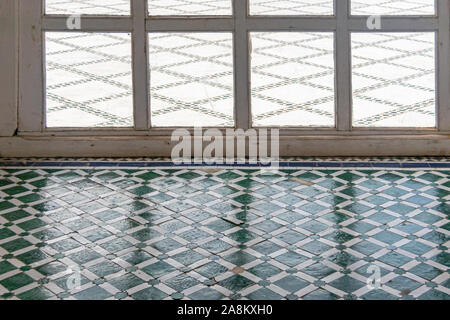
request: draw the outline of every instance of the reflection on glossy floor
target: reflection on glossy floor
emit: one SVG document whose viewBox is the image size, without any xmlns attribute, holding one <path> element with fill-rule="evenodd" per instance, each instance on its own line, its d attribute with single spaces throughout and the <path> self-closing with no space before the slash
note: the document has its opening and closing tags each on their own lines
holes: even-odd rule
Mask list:
<svg viewBox="0 0 450 320">
<path fill-rule="evenodd" d="M 450 262 L 450 171 L 446 169 L 397 169 L 287 168 L 271 174 L 262 174 L 257 169 L 108 168 L 83 167 L 77 168 L 22 168 L 0 168 L 0 299 L 312 299 L 450 299 L 450 278 L 448 270 Z M 381 271 L 381 288 L 371 290 L 367 285 L 368 270 L 374 267 Z"/>
</svg>

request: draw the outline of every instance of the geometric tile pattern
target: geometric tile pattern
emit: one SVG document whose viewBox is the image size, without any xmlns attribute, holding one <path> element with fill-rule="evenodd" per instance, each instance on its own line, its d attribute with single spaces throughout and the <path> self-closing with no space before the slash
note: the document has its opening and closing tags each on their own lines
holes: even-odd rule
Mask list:
<svg viewBox="0 0 450 320">
<path fill-rule="evenodd" d="M 46 69 L 47 127 L 133 127 L 133 95 L 131 57 L 131 34 L 117 33 L 45 32 L 46 58 Z"/>
<path fill-rule="evenodd" d="M 353 109 L 354 113 L 353 124 L 357 127 L 436 127 L 436 80 L 435 57 L 435 33 L 352 33 L 353 91 Z"/>
<path fill-rule="evenodd" d="M 261 175 L 259 170 L 240 168 L 227 169 L 139 168 L 106 169 L 93 167 L 69 168 L 25 168 L 0 168 L 0 299 L 252 299 L 424 299 L 441 300 L 450 298 L 450 278 L 448 269 L 450 261 L 450 170 L 364 169 L 281 169 L 277 172 Z M 370 290 L 367 285 L 368 269 L 378 265 L 381 276 L 381 288 Z M 71 285 L 75 275 L 77 286 Z"/>
</svg>

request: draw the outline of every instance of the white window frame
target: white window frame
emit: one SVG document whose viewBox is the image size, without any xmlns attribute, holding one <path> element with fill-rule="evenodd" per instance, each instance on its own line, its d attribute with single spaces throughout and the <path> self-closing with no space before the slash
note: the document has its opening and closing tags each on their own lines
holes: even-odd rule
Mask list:
<svg viewBox="0 0 450 320">
<path fill-rule="evenodd" d="M 336 90 L 336 126 L 332 128 L 318 128 L 304 127 L 280 129 L 281 156 L 313 155 L 450 155 L 450 2 L 446 0 L 436 0 L 436 16 L 382 16 L 382 29 L 370 31 L 367 27 L 367 16 L 355 16 L 350 14 L 350 0 L 334 0 L 335 11 L 333 16 L 249 16 L 249 0 L 232 0 L 233 16 L 148 16 L 146 0 L 131 0 L 131 16 L 82 15 L 82 29 L 76 32 L 126 32 L 132 35 L 135 128 L 45 128 L 45 75 L 43 34 L 47 31 L 71 32 L 67 27 L 67 15 L 44 15 L 44 0 L 19 0 L 12 10 L 16 10 L 19 29 L 18 121 L 17 134 L 21 141 L 39 154 L 68 156 L 73 155 L 121 156 L 128 155 L 152 155 L 165 156 L 170 155 L 170 136 L 174 128 L 152 128 L 150 114 L 151 102 L 149 96 L 148 32 L 233 32 L 235 116 L 235 127 L 246 130 L 251 128 L 251 103 L 249 33 L 265 31 L 290 32 L 315 32 L 326 31 L 335 33 Z M 351 44 L 351 32 L 436 32 L 437 110 L 437 128 L 356 128 L 352 127 Z M 41 150 L 38 144 L 53 138 L 54 150 Z M 10 154 L 28 154 L 17 149 Z M 77 139 L 78 143 L 63 143 Z M 123 151 L 116 147 L 123 144 Z M 13 4 L 15 0 L 4 0 Z M 134 140 L 134 144 L 124 143 Z"/>
</svg>

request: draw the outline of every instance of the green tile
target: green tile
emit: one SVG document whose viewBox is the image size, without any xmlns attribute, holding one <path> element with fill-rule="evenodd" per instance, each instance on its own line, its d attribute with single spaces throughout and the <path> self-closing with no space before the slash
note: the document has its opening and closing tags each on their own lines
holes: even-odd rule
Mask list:
<svg viewBox="0 0 450 320">
<path fill-rule="evenodd" d="M 254 282 L 249 279 L 244 277 L 240 275 L 234 275 L 222 281 L 219 284 L 224 287 L 231 291 L 236 292 L 242 291 L 244 289 L 254 284 Z"/>
<path fill-rule="evenodd" d="M 386 285 L 399 291 L 403 294 L 403 295 L 408 294 L 416 289 L 421 286 L 421 284 L 409 278 L 403 276 L 399 276 L 389 281 L 384 285 Z"/>
<path fill-rule="evenodd" d="M 450 268 L 450 254 L 447 252 L 442 252 L 432 258 L 431 259 L 431 260 L 440 264 L 447 267 L 448 268 Z"/>
<path fill-rule="evenodd" d="M 219 300 L 223 298 L 224 296 L 223 294 L 213 289 L 209 288 L 204 288 L 198 291 L 197 291 L 189 296 L 191 299 L 196 300 L 204 300 L 202 301 L 209 300 Z"/>
<path fill-rule="evenodd" d="M 18 295 L 18 298 L 22 300 L 45 300 L 50 298 L 54 296 L 54 294 L 48 290 L 42 287 L 39 287 L 35 288 L 25 292 Z"/>
<path fill-rule="evenodd" d="M 98 286 L 94 286 L 87 289 L 77 293 L 73 296 L 78 300 L 103 300 L 108 298 L 112 295 L 104 289 Z"/>
<path fill-rule="evenodd" d="M 374 301 L 377 300 L 382 301 L 393 300 L 397 300 L 399 299 L 395 296 L 387 292 L 380 289 L 376 290 L 372 290 L 362 296 L 362 299 L 366 300 L 370 300 Z"/>
<path fill-rule="evenodd" d="M 66 239 L 64 239 L 50 244 L 51 247 L 57 251 L 62 252 L 68 251 L 79 247 L 82 245 L 80 243 L 70 238 Z"/>
<path fill-rule="evenodd" d="M 237 266 L 242 266 L 248 263 L 252 262 L 256 260 L 256 257 L 246 252 L 242 251 L 238 251 L 224 257 L 224 259 L 233 264 Z"/>
<path fill-rule="evenodd" d="M 73 253 L 68 256 L 71 260 L 80 265 L 81 265 L 96 259 L 101 258 L 100 254 L 92 250 L 88 249 L 83 249 L 83 250 Z"/>
<path fill-rule="evenodd" d="M 358 258 L 347 252 L 338 252 L 336 253 L 331 255 L 327 257 L 328 260 L 342 267 L 343 268 L 345 268 L 361 260 L 361 259 Z"/>
<path fill-rule="evenodd" d="M 16 267 L 7 261 L 0 261 L 0 275 L 11 271 L 16 269 Z"/>
<path fill-rule="evenodd" d="M 248 295 L 247 296 L 248 299 L 253 300 L 259 301 L 264 300 L 281 300 L 283 297 L 277 293 L 274 292 L 266 288 L 262 288 L 258 290 L 253 292 Z"/>
<path fill-rule="evenodd" d="M 6 189 L 4 189 L 1 191 L 11 196 L 12 196 L 23 193 L 30 191 L 28 189 L 21 186 L 14 186 L 14 187 Z"/>
<path fill-rule="evenodd" d="M 276 236 L 276 238 L 288 244 L 294 244 L 306 238 L 306 236 L 300 233 L 292 231 L 286 231 Z"/>
<path fill-rule="evenodd" d="M 269 255 L 282 249 L 283 247 L 280 246 L 271 241 L 263 241 L 253 246 L 252 249 L 264 255 Z"/>
<path fill-rule="evenodd" d="M 182 252 L 172 256 L 173 259 L 182 264 L 186 266 L 188 266 L 197 262 L 205 258 L 203 255 L 196 252 L 194 251 L 189 250 Z"/>
<path fill-rule="evenodd" d="M 274 222 L 270 220 L 266 220 L 262 222 L 254 225 L 254 227 L 265 232 L 270 233 L 274 231 L 279 229 L 282 226 L 278 223 Z"/>
<path fill-rule="evenodd" d="M 34 281 L 31 277 L 24 273 L 20 273 L 5 279 L 1 280 L 0 279 L 0 284 L 8 290 L 13 291 L 25 286 L 33 282 Z"/>
<path fill-rule="evenodd" d="M 388 231 L 382 231 L 373 236 L 371 236 L 375 239 L 385 243 L 391 245 L 404 239 L 404 237 L 398 234 Z"/>
<path fill-rule="evenodd" d="M 47 258 L 48 258 L 48 255 L 42 251 L 38 249 L 35 249 L 19 255 L 18 254 L 17 259 L 28 265 L 31 264 L 38 262 Z"/>
<path fill-rule="evenodd" d="M 153 300 L 161 300 L 167 297 L 168 295 L 162 291 L 154 287 L 150 287 L 142 290 L 131 295 L 131 297 L 137 300 L 146 300 L 144 301 Z"/>
<path fill-rule="evenodd" d="M 335 243 L 342 244 L 344 244 L 354 239 L 355 237 L 348 233 L 339 230 L 331 233 L 325 236 L 324 238 L 329 240 Z"/>
<path fill-rule="evenodd" d="M 432 247 L 429 246 L 423 243 L 416 241 L 412 241 L 402 246 L 401 249 L 402 249 L 417 255 L 420 256 L 432 250 Z"/>
<path fill-rule="evenodd" d="M 88 270 L 100 277 L 104 277 L 118 272 L 122 270 L 122 267 L 112 262 L 108 261 L 104 261 L 102 262 L 97 264 L 89 267 Z"/>
<path fill-rule="evenodd" d="M 243 229 L 228 235 L 230 238 L 237 242 L 242 243 L 246 243 L 255 239 L 257 236 L 256 234 L 250 231 Z"/>
<path fill-rule="evenodd" d="M 346 275 L 333 281 L 328 284 L 332 286 L 334 286 L 333 287 L 342 291 L 350 294 L 353 293 L 361 288 L 366 285 L 366 284 L 349 276 Z"/>
<path fill-rule="evenodd" d="M 284 264 L 287 266 L 291 267 L 295 267 L 300 264 L 308 260 L 308 258 L 295 252 L 290 251 L 288 252 L 283 254 L 276 257 L 275 260 L 279 261 L 279 262 Z"/>
<path fill-rule="evenodd" d="M 440 245 L 444 244 L 450 240 L 450 236 L 447 236 L 446 234 L 436 231 L 432 231 L 423 236 L 422 235 L 422 239 L 429 241 L 430 241 L 439 245 Z"/>
<path fill-rule="evenodd" d="M 422 263 L 408 270 L 409 272 L 422 278 L 430 281 L 434 279 L 443 273 L 444 272 L 428 264 Z"/>
<path fill-rule="evenodd" d="M 290 275 L 290 276 L 285 277 L 273 283 L 277 286 L 283 289 L 292 294 L 293 294 L 302 289 L 310 285 L 310 283 L 309 282 L 294 276 Z"/>
<path fill-rule="evenodd" d="M 202 245 L 201 244 L 201 248 L 207 251 L 212 253 L 217 254 L 226 250 L 227 250 L 232 247 L 231 245 L 221 240 L 213 240 L 211 241 L 206 243 Z"/>
<path fill-rule="evenodd" d="M 176 270 L 173 266 L 163 261 L 159 261 L 157 262 L 149 265 L 141 270 L 148 274 L 154 278 L 158 278 L 163 275 L 168 274 Z"/>
<path fill-rule="evenodd" d="M 68 266 L 60 262 L 56 261 L 55 261 L 40 266 L 35 269 L 40 273 L 45 276 L 51 276 L 68 270 Z"/>
<path fill-rule="evenodd" d="M 302 268 L 301 272 L 320 280 L 336 272 L 337 271 L 321 263 L 315 263 L 305 268 Z"/>
<path fill-rule="evenodd" d="M 303 229 L 305 229 L 311 232 L 316 234 L 326 230 L 330 228 L 325 224 L 314 220 L 311 221 L 307 222 L 300 225 L 299 227 Z"/>
<path fill-rule="evenodd" d="M 71 229 L 74 231 L 85 229 L 94 225 L 94 223 L 89 220 L 84 218 L 80 218 L 80 219 L 73 220 L 65 223 L 64 224 L 66 227 Z"/>
<path fill-rule="evenodd" d="M 229 270 L 227 268 L 215 262 L 210 262 L 194 270 L 198 273 L 207 278 L 211 279 L 216 277 L 224 273 Z"/>
<path fill-rule="evenodd" d="M 352 249 L 367 256 L 370 256 L 379 251 L 384 248 L 380 246 L 368 241 L 362 241 L 350 247 Z"/>
<path fill-rule="evenodd" d="M 395 252 L 390 252 L 377 259 L 385 263 L 398 268 L 401 267 L 412 260 L 412 259 L 399 253 Z"/>
<path fill-rule="evenodd" d="M 179 236 L 187 241 L 192 243 L 196 243 L 210 237 L 210 234 L 206 232 L 199 229 L 195 228 L 182 233 Z"/>
<path fill-rule="evenodd" d="M 302 299 L 307 300 L 337 300 L 339 297 L 333 293 L 322 289 L 318 289 L 302 297 Z"/>
<path fill-rule="evenodd" d="M 124 239 L 120 238 L 117 238 L 102 244 L 100 246 L 104 249 L 112 253 L 115 253 L 126 249 L 130 247 L 132 244 Z"/>
<path fill-rule="evenodd" d="M 18 210 L 7 213 L 1 215 L 1 216 L 9 221 L 14 221 L 29 217 L 32 215 L 23 210 Z"/>
<path fill-rule="evenodd" d="M 153 229 L 152 229 L 144 228 L 146 229 L 142 229 L 131 234 L 129 235 L 138 241 L 140 242 L 144 242 L 157 238 L 161 236 L 161 233 Z"/>
<path fill-rule="evenodd" d="M 216 232 L 223 232 L 236 226 L 233 224 L 220 219 L 209 223 L 206 226 L 210 229 Z"/>
<path fill-rule="evenodd" d="M 200 282 L 199 281 L 185 274 L 180 274 L 180 275 L 164 281 L 164 283 L 178 292 L 181 292 L 198 284 Z"/>
<path fill-rule="evenodd" d="M 12 252 L 23 249 L 27 247 L 32 245 L 31 243 L 24 239 L 20 238 L 13 240 L 0 245 L 2 247 L 9 252 Z"/>
<path fill-rule="evenodd" d="M 248 270 L 249 272 L 262 279 L 265 280 L 275 275 L 280 273 L 281 271 L 280 269 L 268 263 L 262 263 Z"/>
<path fill-rule="evenodd" d="M 168 240 L 162 240 L 152 244 L 151 246 L 157 250 L 163 253 L 167 253 L 176 249 L 180 248 L 182 245 L 178 242 L 174 240 L 170 239 L 166 239 Z"/>
<path fill-rule="evenodd" d="M 153 257 L 144 251 L 140 250 L 136 250 L 126 254 L 120 257 L 121 259 L 126 261 L 132 265 L 137 265 L 146 261 L 152 258 Z"/>
<path fill-rule="evenodd" d="M 83 237 L 92 242 L 95 242 L 103 239 L 108 237 L 112 235 L 110 232 L 102 228 L 94 228 L 96 229 L 91 229 L 80 234 L 83 236 Z"/>
<path fill-rule="evenodd" d="M 140 278 L 131 273 L 127 273 L 127 274 L 112 279 L 108 281 L 109 284 L 121 291 L 125 291 L 135 287 L 145 282 Z"/>
<path fill-rule="evenodd" d="M 438 290 L 432 289 L 417 298 L 420 300 L 450 300 L 450 295 Z"/>
<path fill-rule="evenodd" d="M 6 239 L 15 235 L 15 233 L 14 232 L 7 228 L 0 228 L 0 240 L 2 240 Z"/>
<path fill-rule="evenodd" d="M 315 240 L 310 242 L 309 242 L 301 247 L 302 250 L 305 250 L 311 253 L 316 255 L 320 255 L 329 250 L 333 248 L 328 245 L 324 243 L 317 240 Z"/>
</svg>

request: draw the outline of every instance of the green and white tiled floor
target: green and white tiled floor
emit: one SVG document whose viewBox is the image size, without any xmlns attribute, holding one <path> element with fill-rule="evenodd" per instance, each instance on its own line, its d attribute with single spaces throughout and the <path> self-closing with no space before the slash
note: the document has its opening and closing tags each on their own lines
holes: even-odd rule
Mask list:
<svg viewBox="0 0 450 320">
<path fill-rule="evenodd" d="M 450 278 L 448 269 L 450 262 L 450 170 L 444 169 L 286 168 L 272 174 L 262 174 L 257 170 L 249 168 L 208 169 L 178 168 L 22 167 L 4 168 L 0 172 L 0 299 L 297 299 L 450 299 Z M 375 265 L 381 269 L 382 288 L 371 290 L 367 287 L 368 269 Z M 80 280 L 79 287 L 70 286 L 75 275 Z"/>
</svg>

